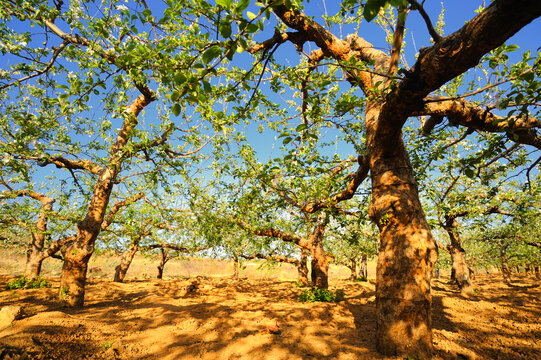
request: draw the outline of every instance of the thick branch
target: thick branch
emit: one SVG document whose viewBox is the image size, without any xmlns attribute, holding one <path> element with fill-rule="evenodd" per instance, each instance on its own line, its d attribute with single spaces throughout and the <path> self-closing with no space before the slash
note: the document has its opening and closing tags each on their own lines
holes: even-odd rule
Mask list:
<svg viewBox="0 0 541 360">
<path fill-rule="evenodd" d="M 94 174 L 99 174 L 104 170 L 101 166 L 89 160 L 75 160 L 64 158 L 60 156 L 45 156 L 43 157 L 29 157 L 26 159 L 32 160 L 36 160 L 38 165 L 42 167 L 52 164 L 59 168 L 63 168 L 71 170 L 85 170 L 90 172 Z"/>
<path fill-rule="evenodd" d="M 448 100 L 444 100 L 440 102 L 433 101 L 433 98 L 428 98 L 423 110 L 418 112 L 414 112 L 413 115 L 431 115 L 431 118 L 422 125 L 424 134 L 429 133 L 444 117 L 448 118 L 450 122 L 468 127 L 469 129 L 490 132 L 506 132 L 511 140 L 518 143 L 530 145 L 535 147 L 541 150 L 541 137 L 535 129 L 541 127 L 541 120 L 523 115 L 515 115 L 508 118 L 496 115 L 491 112 L 464 99 Z"/>
<path fill-rule="evenodd" d="M 475 17 L 454 33 L 443 38 L 433 46 L 420 51 L 418 60 L 406 77 L 388 96 L 386 102 L 382 108 L 380 117 L 384 122 L 377 129 L 380 136 L 393 139 L 392 135 L 400 130 L 408 117 L 415 111 L 421 111 L 424 104 L 423 100 L 428 94 L 469 69 L 477 65 L 484 55 L 502 44 L 509 38 L 534 19 L 541 15 L 541 3 L 537 0 L 496 0 L 482 12 Z"/>
<path fill-rule="evenodd" d="M 26 196 L 30 197 L 36 200 L 41 202 L 44 207 L 50 207 L 55 201 L 55 199 L 34 191 L 26 189 L 19 190 L 13 190 L 7 191 L 0 193 L 0 198 L 10 198 Z"/>
<path fill-rule="evenodd" d="M 297 264 L 301 261 L 295 258 L 289 258 L 284 256 L 274 255 L 266 255 L 259 253 L 252 255 L 239 255 L 243 258 L 249 260 L 255 259 L 257 258 L 272 261 L 284 263 L 288 263 L 297 265 Z"/>
<path fill-rule="evenodd" d="M 249 224 L 242 220 L 237 219 L 233 221 L 240 227 L 244 230 L 254 235 L 259 236 L 267 236 L 271 237 L 278 238 L 284 241 L 294 243 L 303 248 L 310 249 L 309 241 L 297 235 L 284 232 L 278 229 L 272 228 L 254 228 Z"/>
<path fill-rule="evenodd" d="M 208 247 L 203 247 L 194 249 L 190 249 L 183 247 L 179 245 L 171 244 L 150 244 L 152 245 L 142 246 L 138 248 L 141 250 L 150 250 L 158 248 L 163 249 L 168 249 L 177 251 L 185 253 L 192 253 L 208 249 Z"/>
</svg>

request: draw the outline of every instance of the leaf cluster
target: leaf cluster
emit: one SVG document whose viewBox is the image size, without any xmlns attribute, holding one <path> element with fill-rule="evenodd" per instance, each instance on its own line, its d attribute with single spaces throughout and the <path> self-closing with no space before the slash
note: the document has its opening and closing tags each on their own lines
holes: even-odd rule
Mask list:
<svg viewBox="0 0 541 360">
<path fill-rule="evenodd" d="M 327 289 L 323 289 L 316 287 L 311 287 L 311 288 L 303 290 L 299 296 L 299 302 L 339 302 L 344 300 L 344 291 L 340 289 L 333 291 Z"/>
</svg>

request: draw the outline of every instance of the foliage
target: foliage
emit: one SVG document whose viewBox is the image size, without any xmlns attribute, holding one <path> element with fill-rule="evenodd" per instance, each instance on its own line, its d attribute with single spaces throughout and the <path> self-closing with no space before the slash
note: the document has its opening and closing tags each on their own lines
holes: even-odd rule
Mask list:
<svg viewBox="0 0 541 360">
<path fill-rule="evenodd" d="M 330 290 L 326 289 L 321 289 L 317 287 L 311 287 L 311 288 L 303 290 L 299 296 L 299 302 L 339 302 L 344 300 L 344 294 L 343 290 L 339 289 L 334 292 Z"/>
<path fill-rule="evenodd" d="M 366 282 L 368 281 L 367 277 L 363 275 L 364 276 L 358 277 L 354 280 L 357 282 Z"/>
<path fill-rule="evenodd" d="M 47 288 L 51 287 L 51 284 L 46 280 L 40 277 L 34 278 L 29 280 L 22 276 L 20 278 L 10 281 L 6 286 L 6 290 L 23 289 L 37 289 L 46 287 Z"/>
</svg>

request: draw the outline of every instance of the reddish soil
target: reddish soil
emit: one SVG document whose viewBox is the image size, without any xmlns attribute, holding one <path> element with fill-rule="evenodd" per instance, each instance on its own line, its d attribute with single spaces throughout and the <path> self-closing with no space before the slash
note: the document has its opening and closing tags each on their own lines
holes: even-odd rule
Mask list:
<svg viewBox="0 0 541 360">
<path fill-rule="evenodd" d="M 0 290 L 0 306 L 19 305 L 23 306 L 24 316 L 0 332 L 0 359 L 235 359 L 383 359 L 375 351 L 375 309 L 374 284 L 339 280 L 331 281 L 331 287 L 345 290 L 346 301 L 336 303 L 299 303 L 297 297 L 302 290 L 291 281 L 197 277 L 190 279 L 146 280 L 129 280 L 123 284 L 104 279 L 90 279 L 87 286 L 86 307 L 78 310 L 61 308 L 56 301 L 57 279 L 50 279 L 54 287 L 37 290 Z M 541 291 L 538 280 L 530 278 L 516 278 L 512 287 L 504 285 L 497 276 L 476 278 L 473 294 L 463 296 L 444 279 L 433 281 L 433 318 L 435 359 L 541 359 Z M 0 276 L 0 288 L 4 289 L 6 284 L 14 276 Z"/>
</svg>

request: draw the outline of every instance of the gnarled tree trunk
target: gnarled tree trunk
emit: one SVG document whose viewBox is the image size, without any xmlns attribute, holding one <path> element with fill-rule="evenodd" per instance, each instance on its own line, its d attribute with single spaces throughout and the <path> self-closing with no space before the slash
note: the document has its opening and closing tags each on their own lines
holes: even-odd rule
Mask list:
<svg viewBox="0 0 541 360">
<path fill-rule="evenodd" d="M 41 202 L 41 207 L 35 227 L 31 232 L 31 240 L 27 247 L 27 253 L 24 277 L 27 279 L 37 278 L 40 274 L 43 260 L 50 255 L 44 251 L 49 214 L 53 209 L 54 199 L 39 193 L 32 191 L 24 190 L 20 190 L 17 195 L 22 196 L 29 196 Z"/>
<path fill-rule="evenodd" d="M 122 254 L 121 260 L 120 264 L 115 267 L 114 282 L 123 282 L 126 276 L 128 270 L 132 262 L 135 255 L 139 249 L 138 245 L 134 245 Z"/>
<path fill-rule="evenodd" d="M 312 286 L 314 286 L 323 289 L 328 289 L 328 279 L 329 259 L 323 248 L 323 236 L 328 220 L 328 214 L 322 210 L 318 216 L 312 234 L 310 235 L 311 253 L 312 258 L 311 263 L 311 274 Z"/>
<path fill-rule="evenodd" d="M 44 259 L 42 254 L 43 250 L 44 240 L 38 241 L 37 242 L 36 237 L 41 237 L 41 234 L 31 233 L 32 240 L 27 248 L 27 252 L 24 277 L 27 279 L 37 278 L 40 274 L 42 266 L 42 263 Z M 41 244 L 38 243 L 41 242 Z"/>
<path fill-rule="evenodd" d="M 419 200 L 418 191 L 412 168 L 400 132 L 393 131 L 377 136 L 381 141 L 373 141 L 374 137 L 369 136 L 368 149 L 371 149 L 370 163 L 373 199 L 370 208 L 370 217 L 377 225 L 380 231 L 380 249 L 377 268 L 376 303 L 377 326 L 376 331 L 376 344 L 379 352 L 386 355 L 408 354 L 429 357 L 432 351 L 431 310 L 431 277 L 434 264 L 437 259 L 437 246 L 432 236 Z"/>
<path fill-rule="evenodd" d="M 447 248 L 451 256 L 452 265 L 451 276 L 451 280 L 455 282 L 461 290 L 465 291 L 471 287 L 470 271 L 464 256 L 465 250 L 462 248 L 458 230 L 458 223 L 455 217 L 447 215 L 446 218 L 445 229 L 450 237 L 450 243 Z"/>
<path fill-rule="evenodd" d="M 62 303 L 70 307 L 82 307 L 84 303 L 85 288 L 88 265 L 89 260 L 93 252 L 93 245 L 88 245 L 77 242 L 74 242 L 63 247 L 62 252 L 64 259 L 60 281 L 59 298 Z"/>
</svg>

